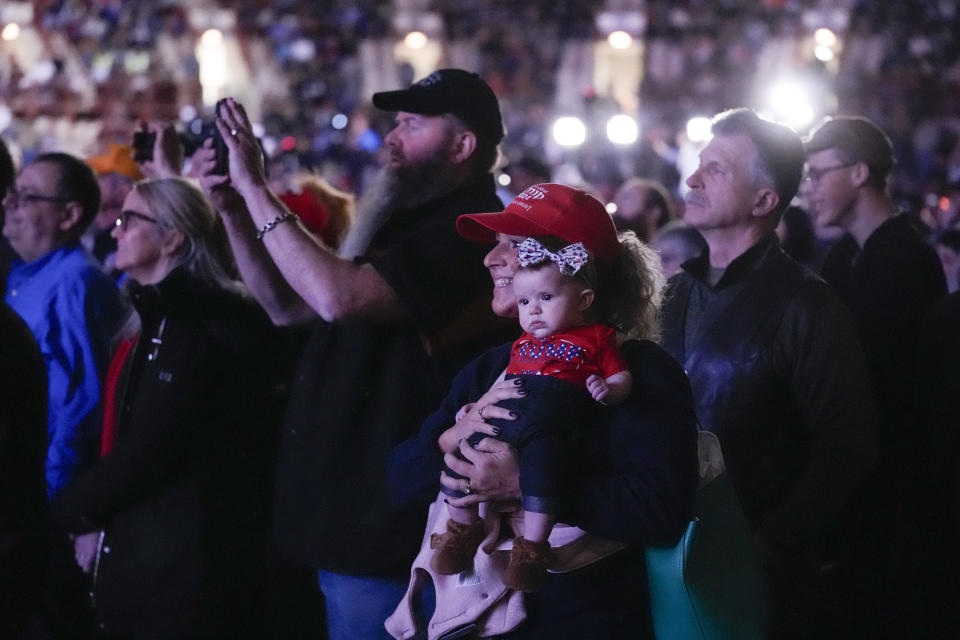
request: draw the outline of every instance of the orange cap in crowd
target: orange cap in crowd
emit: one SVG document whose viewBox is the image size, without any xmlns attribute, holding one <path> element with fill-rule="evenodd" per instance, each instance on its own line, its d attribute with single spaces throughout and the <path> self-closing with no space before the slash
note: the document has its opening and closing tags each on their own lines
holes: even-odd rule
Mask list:
<svg viewBox="0 0 960 640">
<path fill-rule="evenodd" d="M 106 154 L 92 157 L 87 159 L 87 164 L 99 175 L 114 172 L 136 181 L 144 177 L 133 159 L 131 145 L 111 143 Z"/>
</svg>

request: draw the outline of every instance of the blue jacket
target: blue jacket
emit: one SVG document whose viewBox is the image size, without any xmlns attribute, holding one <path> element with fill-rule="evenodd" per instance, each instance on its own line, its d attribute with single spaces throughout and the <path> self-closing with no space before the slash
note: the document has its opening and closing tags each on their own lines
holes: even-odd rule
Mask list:
<svg viewBox="0 0 960 640">
<path fill-rule="evenodd" d="M 48 425 L 49 442 L 45 465 L 48 496 L 52 496 L 69 482 L 96 457 L 102 420 L 101 407 L 101 381 L 108 359 L 111 340 L 123 317 L 123 306 L 116 286 L 79 244 L 69 244 L 29 263 L 14 261 L 7 279 L 6 302 L 23 318 L 38 342 L 47 369 L 49 382 Z"/>
</svg>

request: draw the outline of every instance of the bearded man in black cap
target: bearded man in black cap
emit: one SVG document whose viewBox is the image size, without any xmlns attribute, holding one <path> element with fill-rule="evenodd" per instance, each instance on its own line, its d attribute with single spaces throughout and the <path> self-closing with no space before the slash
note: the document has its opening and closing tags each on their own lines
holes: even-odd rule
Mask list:
<svg viewBox="0 0 960 640">
<path fill-rule="evenodd" d="M 385 483 L 385 458 L 394 446 L 416 432 L 421 422 L 440 402 L 453 373 L 481 349 L 504 339 L 490 310 L 490 284 L 482 260 L 486 248 L 463 241 L 456 232 L 455 219 L 459 214 L 502 209 L 491 173 L 503 131 L 497 98 L 477 74 L 444 68 L 406 89 L 373 95 L 376 107 L 397 112 L 395 128 L 385 137 L 389 160 L 338 255 L 311 236 L 268 188 L 257 144 L 242 106 L 228 99 L 217 123 L 229 149 L 229 176 L 214 177 L 212 148 L 199 156 L 205 170 L 202 182 L 222 214 L 244 282 L 277 325 L 314 324 L 292 384 L 280 446 L 275 491 L 275 538 L 283 555 L 316 569 L 325 601 L 331 640 L 388 637 L 382 624 L 406 591 L 409 565 L 419 546 L 425 514 L 400 512 L 390 506 Z"/>
</svg>

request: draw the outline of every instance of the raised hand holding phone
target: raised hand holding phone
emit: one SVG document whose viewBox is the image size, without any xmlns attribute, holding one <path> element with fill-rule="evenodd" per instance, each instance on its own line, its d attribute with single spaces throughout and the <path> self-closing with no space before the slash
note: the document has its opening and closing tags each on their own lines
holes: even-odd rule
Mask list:
<svg viewBox="0 0 960 640">
<path fill-rule="evenodd" d="M 267 183 L 262 151 L 253 133 L 251 125 L 242 106 L 230 97 L 222 101 L 220 114 L 215 121 L 217 128 L 230 156 L 229 171 L 230 182 L 242 195 L 246 189 L 264 187 Z"/>
<path fill-rule="evenodd" d="M 134 132 L 132 144 L 133 150 L 133 158 L 136 163 L 142 163 L 151 161 L 153 157 L 153 150 L 156 138 L 156 134 L 148 130 L 146 123 L 141 123 L 141 128 Z"/>
<path fill-rule="evenodd" d="M 180 140 L 173 126 L 168 123 L 141 123 L 140 130 L 136 131 L 133 137 L 134 159 L 143 174 L 147 177 L 153 178 L 166 177 L 175 177 L 180 175 L 183 163 L 183 151 Z"/>
<path fill-rule="evenodd" d="M 211 173 L 215 175 L 220 175 L 224 176 L 229 175 L 229 150 L 218 127 L 215 125 L 211 127 L 213 136 L 213 147 L 215 151 L 215 164 Z M 224 105 L 227 99 L 223 98 L 216 103 L 215 110 L 215 118 L 219 120 Z"/>
</svg>

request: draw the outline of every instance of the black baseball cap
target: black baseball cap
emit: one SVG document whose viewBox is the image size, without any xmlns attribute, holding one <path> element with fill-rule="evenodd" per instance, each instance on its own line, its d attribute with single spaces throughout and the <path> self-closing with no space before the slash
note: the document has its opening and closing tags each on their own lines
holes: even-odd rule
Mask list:
<svg viewBox="0 0 960 640">
<path fill-rule="evenodd" d="M 372 100 L 377 108 L 387 111 L 402 111 L 426 115 L 452 114 L 459 118 L 474 131 L 489 138 L 495 143 L 499 143 L 505 135 L 498 101 L 491 88 L 478 74 L 459 69 L 440 69 L 415 83 L 406 89 L 374 93 Z"/>
</svg>

